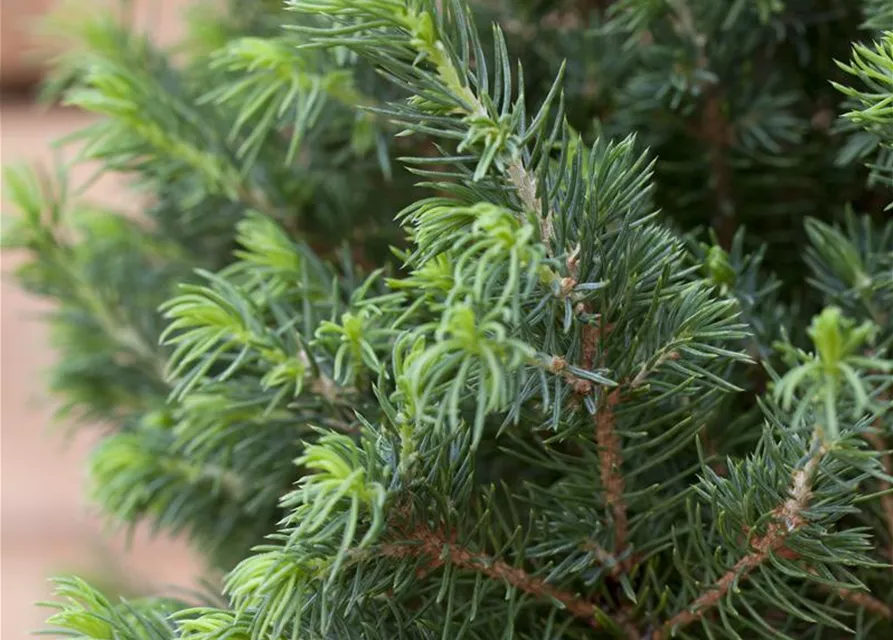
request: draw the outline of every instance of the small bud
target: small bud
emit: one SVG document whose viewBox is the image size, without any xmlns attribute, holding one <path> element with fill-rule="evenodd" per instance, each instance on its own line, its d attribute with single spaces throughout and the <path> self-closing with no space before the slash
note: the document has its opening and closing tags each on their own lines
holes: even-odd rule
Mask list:
<svg viewBox="0 0 893 640">
<path fill-rule="evenodd" d="M 814 317 L 809 329 L 808 333 L 814 344 L 818 355 L 826 372 L 831 373 L 837 373 L 839 363 L 853 353 L 866 342 L 872 339 L 877 329 L 872 323 L 867 322 L 855 327 L 855 321 L 844 316 L 839 308 L 832 306 L 824 309 L 819 315 Z"/>
<path fill-rule="evenodd" d="M 706 271 L 708 279 L 717 286 L 721 287 L 724 291 L 734 285 L 736 280 L 736 275 L 734 269 L 728 259 L 728 255 L 721 247 L 714 245 L 708 251 L 704 263 L 704 267 Z"/>
</svg>

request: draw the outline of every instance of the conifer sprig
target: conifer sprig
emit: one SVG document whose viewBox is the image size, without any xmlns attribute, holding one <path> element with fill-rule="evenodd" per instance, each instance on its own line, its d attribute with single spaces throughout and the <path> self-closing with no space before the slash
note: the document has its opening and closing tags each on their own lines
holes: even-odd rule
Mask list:
<svg viewBox="0 0 893 640">
<path fill-rule="evenodd" d="M 456 157 L 460 167 L 474 161 L 473 181 L 481 181 L 493 166 L 514 189 L 523 214 L 539 216 L 540 239 L 548 248 L 552 243 L 552 212 L 545 208 L 538 195 L 539 182 L 533 168 L 543 161 L 524 148 L 554 120 L 557 134 L 562 120 L 561 109 L 550 118 L 551 105 L 559 92 L 561 73 L 535 116 L 529 123 L 525 113 L 523 81 L 519 71 L 516 101 L 512 78 L 513 74 L 502 31 L 494 25 L 493 33 L 495 52 L 490 80 L 487 60 L 477 32 L 470 28 L 471 17 L 466 8 L 456 3 L 447 3 L 443 12 L 436 12 L 426 3 L 381 2 L 357 4 L 326 0 L 318 2 L 289 2 L 292 10 L 313 15 L 326 15 L 337 26 L 300 29 L 313 36 L 314 46 L 344 45 L 362 53 L 378 64 L 401 86 L 414 82 L 426 84 L 426 92 L 404 105 L 384 113 L 409 129 L 448 139 L 459 140 L 456 152 L 470 155 Z M 458 36 L 454 42 L 443 39 L 442 29 L 456 29 Z M 387 30 L 393 30 L 401 36 L 396 39 L 387 37 Z M 472 73 L 469 63 L 473 58 L 478 66 Z"/>
<path fill-rule="evenodd" d="M 891 467 L 893 226 L 878 223 L 890 67 L 883 33 L 834 75 L 862 21 L 875 29 L 885 14 L 874 3 L 681 0 L 554 5 L 536 0 L 466 4 L 458 0 L 290 0 L 263 0 L 202 22 L 184 63 L 106 18 L 79 21 L 80 55 L 65 57 L 55 91 L 105 117 L 81 137 L 105 171 L 124 171 L 148 194 L 145 223 L 83 210 L 39 180 L 13 177 L 12 194 L 22 212 L 9 244 L 32 252 L 20 280 L 61 302 L 62 386 L 74 407 L 115 422 L 90 462 L 95 497 L 115 522 L 185 532 L 227 573 L 214 600 L 118 602 L 75 580 L 60 582 L 55 630 L 86 638 L 225 640 L 448 638 L 736 638 L 887 637 L 893 628 Z M 877 152 L 867 187 L 857 162 Z M 708 243 L 688 231 L 711 223 Z M 838 111 L 849 111 L 847 126 L 830 126 Z M 499 28 L 480 16 L 510 16 Z"/>
</svg>

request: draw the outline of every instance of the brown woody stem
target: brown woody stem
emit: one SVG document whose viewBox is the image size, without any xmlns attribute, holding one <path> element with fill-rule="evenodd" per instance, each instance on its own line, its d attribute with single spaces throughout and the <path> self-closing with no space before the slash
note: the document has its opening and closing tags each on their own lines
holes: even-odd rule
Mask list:
<svg viewBox="0 0 893 640">
<path fill-rule="evenodd" d="M 601 612 L 596 605 L 574 593 L 560 589 L 540 578 L 528 574 L 525 570 L 484 554 L 473 552 L 453 542 L 448 536 L 423 526 L 416 528 L 405 537 L 405 543 L 388 543 L 381 546 L 379 551 L 385 556 L 395 558 L 415 557 L 425 561 L 424 571 L 432 571 L 449 564 L 457 568 L 478 573 L 495 580 L 500 580 L 521 591 L 542 600 L 552 600 L 558 602 L 573 615 L 586 621 L 593 627 L 597 628 L 596 615 Z"/>
<path fill-rule="evenodd" d="M 728 476 L 728 467 L 724 459 L 720 456 L 714 441 L 710 436 L 706 425 L 702 425 L 698 435 L 701 441 L 705 451 L 711 461 L 710 465 L 714 472 L 721 477 Z"/>
<path fill-rule="evenodd" d="M 732 189 L 732 172 L 726 154 L 728 142 L 731 134 L 729 125 L 723 112 L 723 96 L 720 88 L 714 84 L 706 92 L 702 122 L 703 134 L 707 142 L 710 171 L 714 191 L 716 210 L 713 225 L 716 230 L 720 244 L 726 248 L 730 248 L 736 225 L 736 220 Z"/>
<path fill-rule="evenodd" d="M 739 560 L 736 564 L 719 578 L 710 588 L 682 610 L 663 624 L 654 635 L 654 640 L 665 640 L 670 637 L 678 630 L 700 620 L 717 605 L 733 586 L 741 582 L 775 553 L 786 553 L 784 546 L 790 536 L 804 526 L 806 522 L 802 514 L 809 503 L 814 476 L 821 460 L 827 451 L 823 444 L 809 459 L 804 466 L 794 472 L 788 499 L 774 511 L 774 519 L 764 535 L 751 539 L 750 544 L 752 551 Z"/>
<path fill-rule="evenodd" d="M 705 81 L 702 85 L 704 99 L 701 118 L 696 127 L 695 135 L 706 143 L 710 173 L 716 208 L 713 223 L 721 245 L 726 248 L 730 246 L 736 225 L 736 217 L 734 205 L 732 183 L 732 171 L 727 156 L 727 149 L 732 140 L 733 131 L 725 115 L 723 107 L 724 97 L 721 87 L 717 84 L 708 85 Z M 708 70 L 710 63 L 706 49 L 707 37 L 698 30 L 693 13 L 686 0 L 669 0 L 675 15 L 674 25 L 677 33 L 691 41 L 697 49 L 696 68 L 700 71 Z"/>
<path fill-rule="evenodd" d="M 620 401 L 620 391 L 616 388 L 604 398 L 595 415 L 595 438 L 599 448 L 601 482 L 605 490 L 606 502 L 613 514 L 615 555 L 621 555 L 627 546 L 628 528 L 627 510 L 624 498 L 625 483 L 622 471 L 623 460 L 620 439 L 616 432 L 614 408 Z"/>
<path fill-rule="evenodd" d="M 867 593 L 853 591 L 846 589 L 838 589 L 837 592 L 841 598 L 877 615 L 888 619 L 893 620 L 893 608 Z"/>
<path fill-rule="evenodd" d="M 877 434 L 869 433 L 864 437 L 881 455 L 880 460 L 886 474 L 893 475 L 893 457 L 888 453 L 886 444 L 881 436 Z M 891 562 L 893 562 L 893 494 L 889 493 L 884 493 L 880 499 L 881 507 L 884 515 L 891 543 L 890 553 L 891 557 Z M 891 490 L 890 482 L 880 482 L 882 492 Z"/>
<path fill-rule="evenodd" d="M 875 614 L 889 619 L 893 619 L 893 609 L 870 594 L 843 588 L 832 590 L 842 599 Z M 816 573 L 813 569 L 809 569 L 811 575 Z M 826 587 L 827 590 L 831 590 Z"/>
<path fill-rule="evenodd" d="M 616 420 L 614 409 L 621 399 L 620 389 L 616 388 L 602 398 L 594 416 L 595 428 L 595 438 L 598 449 L 601 482 L 605 492 L 605 500 L 611 512 L 614 526 L 614 556 L 621 556 L 626 549 L 628 534 L 628 521 L 627 508 L 624 497 L 625 481 L 622 472 L 623 457 L 620 439 L 616 432 Z M 599 344 L 612 328 L 604 318 L 600 318 L 597 325 L 584 325 L 582 331 L 582 352 L 581 363 L 584 368 L 591 370 L 594 365 Z M 589 308 L 584 305 L 583 312 L 590 312 Z M 629 565 L 627 560 L 621 566 Z"/>
</svg>

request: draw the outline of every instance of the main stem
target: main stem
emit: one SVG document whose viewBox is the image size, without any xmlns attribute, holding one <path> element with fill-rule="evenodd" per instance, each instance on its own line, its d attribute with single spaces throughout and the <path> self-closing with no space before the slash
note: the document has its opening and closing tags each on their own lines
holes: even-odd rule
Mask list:
<svg viewBox="0 0 893 640">
<path fill-rule="evenodd" d="M 595 415 L 595 437 L 599 450 L 600 478 L 605 491 L 605 499 L 611 511 L 614 527 L 614 538 L 615 556 L 619 556 L 626 550 L 628 534 L 628 518 L 626 504 L 624 499 L 625 483 L 621 468 L 623 460 L 620 437 L 616 434 L 614 408 L 619 402 L 620 397 L 619 390 L 615 389 L 604 397 Z"/>
</svg>

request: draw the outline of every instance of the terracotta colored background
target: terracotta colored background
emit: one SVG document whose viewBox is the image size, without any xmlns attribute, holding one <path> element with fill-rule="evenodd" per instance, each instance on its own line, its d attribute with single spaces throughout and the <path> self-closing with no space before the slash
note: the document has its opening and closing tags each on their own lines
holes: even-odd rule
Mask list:
<svg viewBox="0 0 893 640">
<path fill-rule="evenodd" d="M 47 343 L 47 333 L 38 316 L 48 308 L 45 302 L 27 296 L 12 284 L 7 273 L 22 257 L 6 253 L 0 256 L 3 275 L 0 296 L 0 522 L 0 637 L 8 640 L 24 638 L 42 626 L 47 613 L 33 604 L 50 596 L 49 576 L 73 572 L 136 592 L 170 592 L 178 586 L 193 585 L 200 567 L 182 542 L 150 538 L 142 531 L 128 550 L 122 535 L 106 535 L 102 522 L 85 500 L 84 461 L 95 439 L 88 428 L 66 443 L 60 429 L 52 424 L 53 400 L 46 395 L 44 373 L 55 357 Z M 31 104 L 27 91 L 40 72 L 39 57 L 33 56 L 34 37 L 29 35 L 28 22 L 49 4 L 51 0 L 2 0 L 0 44 L 0 150 L 3 165 L 51 160 L 50 142 L 90 122 L 87 115 L 60 109 L 38 109 Z M 147 0 L 137 3 L 140 20 L 159 40 L 172 41 L 182 32 L 178 14 L 186 0 Z M 99 202 L 132 207 L 119 179 L 105 178 L 89 190 L 87 197 Z M 76 183 L 90 175 L 90 167 L 84 166 L 73 172 Z M 80 0 L 81 4 L 102 10 L 102 0 Z"/>
</svg>

